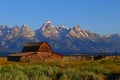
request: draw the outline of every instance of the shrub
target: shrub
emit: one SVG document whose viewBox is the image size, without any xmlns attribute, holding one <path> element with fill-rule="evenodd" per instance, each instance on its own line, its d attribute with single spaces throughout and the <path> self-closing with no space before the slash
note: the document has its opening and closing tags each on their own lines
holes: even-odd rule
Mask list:
<svg viewBox="0 0 120 80">
<path fill-rule="evenodd" d="M 0 67 L 0 80 L 14 80 L 12 79 L 17 80 L 102 80 L 104 79 L 103 75 L 109 74 L 109 71 L 105 69 L 103 68 L 105 67 L 97 66 L 89 67 L 81 69 L 75 68 L 60 68 L 55 66 L 53 67 L 47 67 L 39 65 L 31 66 L 25 66 L 25 67 L 18 65 L 7 65 L 9 66 L 4 66 Z"/>
<path fill-rule="evenodd" d="M 9 66 L 2 67 L 0 70 L 0 80 L 14 80 L 12 79 L 17 80 L 28 80 L 27 76 L 20 70 L 19 71 L 20 67 L 21 66 L 16 65 L 18 66 L 12 65 L 7 65 Z M 19 67 L 19 68 L 18 69 L 18 67 Z"/>
<path fill-rule="evenodd" d="M 90 67 L 83 69 L 86 70 L 90 72 L 93 72 L 97 74 L 102 74 L 109 75 L 110 73 L 108 70 L 101 66 L 94 66 Z"/>
<path fill-rule="evenodd" d="M 89 72 L 88 70 L 84 69 L 83 70 L 79 69 L 80 70 L 76 69 L 68 68 L 70 69 L 66 69 L 63 73 L 63 74 L 60 78 L 60 80 L 103 80 L 103 78 L 101 78 L 101 75 L 97 75 L 97 74 L 93 72 Z"/>
</svg>

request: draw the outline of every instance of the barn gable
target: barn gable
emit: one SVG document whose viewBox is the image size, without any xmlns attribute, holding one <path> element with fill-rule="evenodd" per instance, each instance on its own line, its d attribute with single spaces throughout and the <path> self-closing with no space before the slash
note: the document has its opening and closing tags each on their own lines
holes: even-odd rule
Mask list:
<svg viewBox="0 0 120 80">
<path fill-rule="evenodd" d="M 45 42 L 46 43 L 42 43 L 39 49 L 39 52 L 47 52 L 51 53 L 52 51 L 52 50 L 49 44 Z"/>
</svg>

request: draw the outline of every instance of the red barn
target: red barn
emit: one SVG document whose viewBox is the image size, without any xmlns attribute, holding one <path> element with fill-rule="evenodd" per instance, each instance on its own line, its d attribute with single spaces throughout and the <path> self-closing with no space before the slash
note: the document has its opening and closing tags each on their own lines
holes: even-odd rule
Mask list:
<svg viewBox="0 0 120 80">
<path fill-rule="evenodd" d="M 10 61 L 20 61 L 33 60 L 37 60 L 35 59 L 40 60 L 61 60 L 63 56 L 63 55 L 52 52 L 52 50 L 50 46 L 47 42 L 29 42 L 31 43 L 26 43 L 26 45 L 25 45 L 20 53 L 12 54 L 11 53 L 8 57 L 7 55 L 7 60 Z"/>
</svg>

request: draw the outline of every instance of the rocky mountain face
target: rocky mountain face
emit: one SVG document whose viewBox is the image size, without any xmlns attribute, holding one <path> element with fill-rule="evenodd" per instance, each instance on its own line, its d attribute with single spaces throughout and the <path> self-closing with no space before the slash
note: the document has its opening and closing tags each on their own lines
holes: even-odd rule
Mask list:
<svg viewBox="0 0 120 80">
<path fill-rule="evenodd" d="M 35 36 L 35 35 L 34 31 L 30 29 L 28 25 L 23 25 L 22 27 L 16 26 L 15 26 L 12 28 L 11 28 L 8 26 L 0 25 L 0 51 L 3 52 L 15 52 L 20 51 L 25 42 L 38 41 L 38 40 Z"/>
<path fill-rule="evenodd" d="M 8 26 L 0 25 L 0 51 L 3 52 L 17 52 L 21 51 L 21 50 L 23 46 L 26 42 L 35 42 L 44 41 L 48 42 L 51 46 L 54 52 L 56 52 L 64 54 L 83 53 L 81 52 L 102 52 L 104 51 L 113 52 L 117 49 L 119 52 L 120 48 L 120 34 L 105 35 L 103 36 L 99 34 L 89 31 L 84 30 L 78 25 L 77 25 L 72 28 L 67 28 L 67 27 L 63 25 L 55 26 L 52 24 L 50 20 L 47 21 L 38 29 L 34 31 L 32 30 L 31 30 L 29 26 L 25 24 L 23 26 L 19 27 L 20 26 L 15 26 L 12 28 L 11 28 Z"/>
</svg>

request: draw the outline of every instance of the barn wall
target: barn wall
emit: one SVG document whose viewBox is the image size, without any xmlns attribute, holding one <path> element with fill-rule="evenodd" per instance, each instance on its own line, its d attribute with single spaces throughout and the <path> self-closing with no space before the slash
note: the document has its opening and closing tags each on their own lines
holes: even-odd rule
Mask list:
<svg viewBox="0 0 120 80">
<path fill-rule="evenodd" d="M 53 52 L 51 57 L 53 61 L 54 60 L 61 61 L 63 57 L 64 56 L 54 53 Z"/>
<path fill-rule="evenodd" d="M 39 58 L 37 51 L 36 53 L 30 55 L 31 57 L 31 59 L 38 58 Z"/>
<path fill-rule="evenodd" d="M 38 56 L 41 58 L 50 58 L 51 57 L 51 53 L 47 52 L 38 52 Z"/>
<path fill-rule="evenodd" d="M 38 54 L 37 53 L 37 52 L 34 53 L 29 55 L 25 55 L 21 57 L 21 61 L 26 61 L 27 60 L 39 58 Z"/>
</svg>

